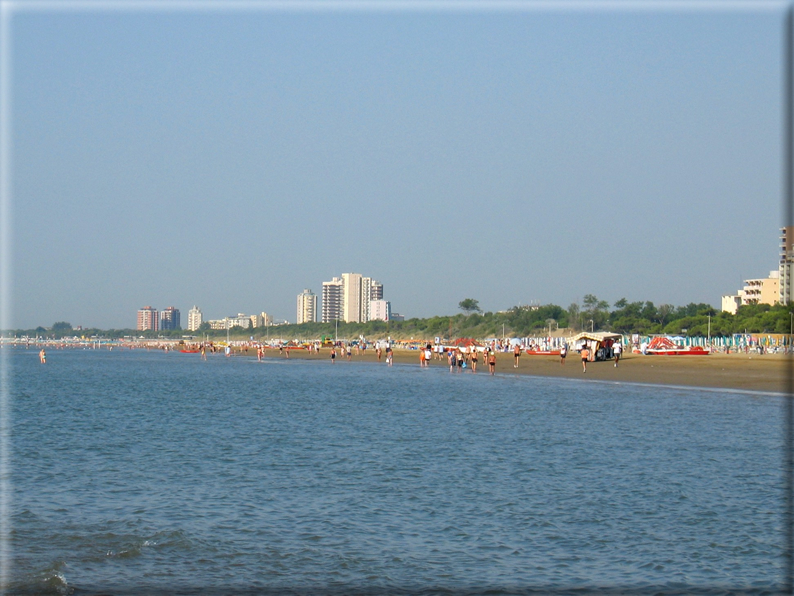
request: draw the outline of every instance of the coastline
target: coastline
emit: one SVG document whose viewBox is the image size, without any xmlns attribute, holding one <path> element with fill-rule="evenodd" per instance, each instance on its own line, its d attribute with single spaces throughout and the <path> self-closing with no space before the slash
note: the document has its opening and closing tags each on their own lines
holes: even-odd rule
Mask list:
<svg viewBox="0 0 794 596">
<path fill-rule="evenodd" d="M 790 376 L 794 368 L 794 359 L 791 355 L 773 354 L 712 354 L 705 356 L 646 356 L 630 353 L 625 354 L 616 369 L 611 361 L 588 363 L 587 372 L 583 373 L 579 354 L 573 351 L 562 366 L 558 356 L 531 356 L 524 354 L 520 357 L 518 369 L 513 367 L 512 353 L 497 353 L 496 374 L 512 374 L 567 378 L 593 379 L 601 381 L 716 388 L 777 393 L 788 393 Z M 330 366 L 330 348 L 323 348 L 319 355 L 303 350 L 290 350 L 290 358 L 327 361 Z M 419 353 L 415 350 L 394 349 L 394 363 L 419 365 Z M 359 355 L 353 353 L 351 362 L 367 362 L 385 366 L 385 355 L 379 364 L 374 350 L 370 349 Z M 275 349 L 267 349 L 265 358 L 287 358 Z M 448 368 L 447 360 L 432 359 L 429 366 Z M 480 361 L 476 375 L 488 375 L 487 366 Z M 348 364 L 346 358 L 337 356 L 335 366 Z M 236 352 L 236 354 L 256 358 L 256 350 L 245 353 Z M 468 367 L 462 374 L 472 374 Z"/>
</svg>

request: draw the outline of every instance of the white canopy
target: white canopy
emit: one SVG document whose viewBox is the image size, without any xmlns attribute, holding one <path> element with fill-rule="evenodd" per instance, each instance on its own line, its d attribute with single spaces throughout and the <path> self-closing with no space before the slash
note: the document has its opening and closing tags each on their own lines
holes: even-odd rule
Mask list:
<svg viewBox="0 0 794 596">
<path fill-rule="evenodd" d="M 614 340 L 623 337 L 619 334 L 610 332 L 582 332 L 571 338 L 568 340 L 575 343 L 584 340 L 596 341 L 602 343 L 606 340 L 610 339 Z"/>
</svg>

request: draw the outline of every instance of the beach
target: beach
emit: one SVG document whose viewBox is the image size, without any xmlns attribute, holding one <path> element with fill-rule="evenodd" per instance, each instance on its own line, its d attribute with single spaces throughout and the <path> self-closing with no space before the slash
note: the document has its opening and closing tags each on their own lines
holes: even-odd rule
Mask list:
<svg viewBox="0 0 794 596">
<path fill-rule="evenodd" d="M 793 362 L 791 356 L 779 354 L 712 354 L 705 356 L 645 356 L 640 354 L 626 353 L 615 368 L 612 361 L 589 362 L 586 373 L 582 372 L 581 361 L 577 352 L 570 353 L 563 367 L 558 356 L 531 356 L 524 354 L 520 357 L 518 368 L 514 368 L 512 353 L 501 353 L 497 353 L 496 374 L 515 374 L 588 379 L 611 382 L 622 382 L 719 388 L 782 393 L 787 392 Z M 417 350 L 394 349 L 394 364 L 414 364 L 419 368 L 419 354 Z M 290 350 L 290 357 L 330 361 L 330 348 L 323 348 L 319 355 L 305 350 Z M 374 349 L 369 349 L 357 356 L 353 351 L 352 362 L 378 362 Z M 267 349 L 265 358 L 286 358 L 276 349 Z M 448 368 L 446 357 L 442 360 L 432 360 L 429 365 Z M 488 375 L 487 365 L 480 361 L 476 374 Z M 335 365 L 347 365 L 346 358 L 338 354 Z M 256 357 L 256 350 L 250 350 L 247 355 Z M 385 366 L 385 353 L 379 365 Z M 468 368 L 463 370 L 463 374 L 472 374 Z"/>
</svg>

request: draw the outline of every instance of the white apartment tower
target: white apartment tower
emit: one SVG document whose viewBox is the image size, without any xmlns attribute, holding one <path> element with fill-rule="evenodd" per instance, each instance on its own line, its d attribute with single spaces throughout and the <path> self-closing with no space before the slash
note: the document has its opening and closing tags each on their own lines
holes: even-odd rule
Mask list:
<svg viewBox="0 0 794 596">
<path fill-rule="evenodd" d="M 355 273 L 342 273 L 343 289 L 342 317 L 345 322 L 362 322 L 362 275 Z"/>
<path fill-rule="evenodd" d="M 332 322 L 336 320 L 343 320 L 342 312 L 343 292 L 343 280 L 334 276 L 333 281 L 323 282 L 322 287 L 322 305 L 321 322 Z"/>
<path fill-rule="evenodd" d="M 779 302 L 786 305 L 794 299 L 794 226 L 788 226 L 781 229 L 780 257 L 778 274 L 779 278 Z"/>
<path fill-rule="evenodd" d="M 371 314 L 370 303 L 373 283 L 378 283 L 373 281 L 371 277 L 362 277 L 361 283 L 360 314 L 360 322 L 366 322 L 371 320 Z"/>
<path fill-rule="evenodd" d="M 297 324 L 300 324 L 310 322 L 316 322 L 317 318 L 317 296 L 309 289 L 305 289 L 302 293 L 297 296 Z"/>
<path fill-rule="evenodd" d="M 343 273 L 341 279 L 336 277 L 330 282 L 323 282 L 322 302 L 322 322 L 328 322 L 336 320 L 342 320 L 346 322 L 366 322 L 372 319 L 372 300 L 383 300 L 383 285 L 377 281 L 357 273 Z"/>
<path fill-rule="evenodd" d="M 203 318 L 201 310 L 195 305 L 188 311 L 188 330 L 192 331 L 196 331 L 200 327 L 203 322 Z"/>
</svg>

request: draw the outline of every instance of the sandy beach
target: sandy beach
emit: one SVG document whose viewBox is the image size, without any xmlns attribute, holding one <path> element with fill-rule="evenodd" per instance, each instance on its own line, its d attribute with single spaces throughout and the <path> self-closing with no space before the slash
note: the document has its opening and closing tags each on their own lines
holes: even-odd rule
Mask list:
<svg viewBox="0 0 794 596">
<path fill-rule="evenodd" d="M 513 368 L 513 354 L 501 353 L 497 355 L 496 374 L 521 374 L 654 384 L 722 388 L 768 392 L 786 393 L 794 362 L 790 356 L 771 354 L 713 354 L 705 356 L 645 356 L 637 354 L 625 354 L 616 369 L 611 362 L 588 362 L 587 372 L 583 374 L 578 352 L 569 355 L 563 367 L 558 356 L 520 356 L 519 368 Z M 419 353 L 415 350 L 398 350 L 394 350 L 394 363 L 399 364 L 412 364 L 419 367 Z M 330 364 L 330 348 L 323 348 L 319 355 L 302 350 L 290 350 L 290 357 L 326 361 Z M 359 355 L 353 353 L 352 361 L 378 363 L 373 349 Z M 265 358 L 285 358 L 278 350 L 268 349 Z M 430 366 L 449 368 L 446 360 L 431 360 Z M 487 366 L 480 362 L 476 374 L 488 375 Z M 347 365 L 346 358 L 338 356 L 334 365 Z M 253 349 L 247 355 L 255 357 L 256 353 Z M 463 374 L 472 374 L 470 369 L 464 369 Z M 379 365 L 385 366 L 385 354 Z"/>
</svg>

